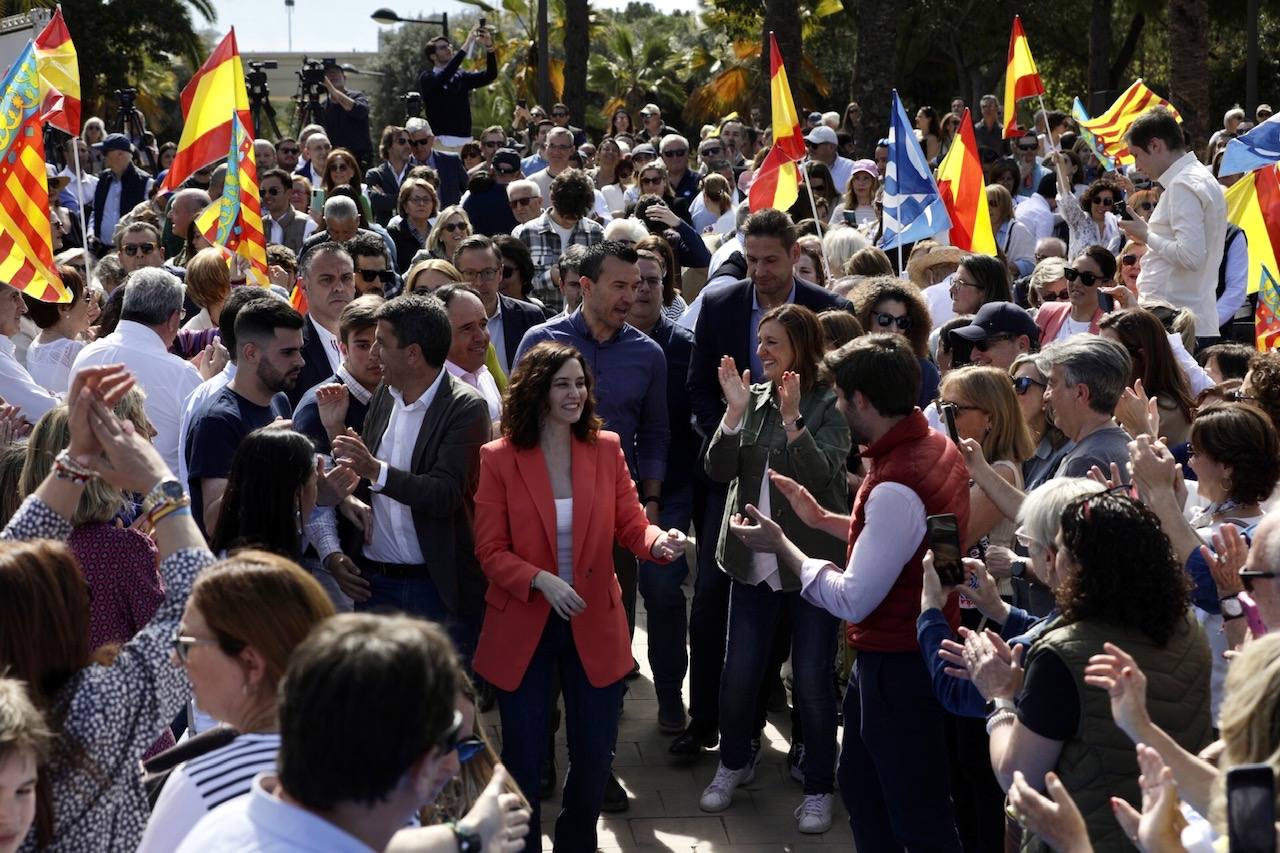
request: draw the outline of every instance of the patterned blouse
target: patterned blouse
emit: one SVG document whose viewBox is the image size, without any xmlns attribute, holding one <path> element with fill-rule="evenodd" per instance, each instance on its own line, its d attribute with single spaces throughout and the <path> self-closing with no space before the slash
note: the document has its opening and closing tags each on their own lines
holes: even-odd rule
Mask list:
<svg viewBox="0 0 1280 853">
<path fill-rule="evenodd" d="M 197 574 L 215 560 L 206 548 L 181 549 L 165 559 L 160 566 L 167 594 L 151 621 L 122 647 L 112 666 L 93 664 L 80 671 L 55 697 L 54 714 L 62 718 L 62 734 L 56 743 L 47 771 L 54 804 L 54 834 L 49 850 L 69 853 L 136 850 L 149 815 L 140 766 L 142 756 L 181 709 L 192 693 L 185 670 L 170 663 L 170 642 Z M 34 495 L 26 499 L 0 535 L 5 540 L 68 540 L 72 533 L 71 523 Z M 36 835 L 33 827 L 20 850 L 36 850 Z"/>
</svg>

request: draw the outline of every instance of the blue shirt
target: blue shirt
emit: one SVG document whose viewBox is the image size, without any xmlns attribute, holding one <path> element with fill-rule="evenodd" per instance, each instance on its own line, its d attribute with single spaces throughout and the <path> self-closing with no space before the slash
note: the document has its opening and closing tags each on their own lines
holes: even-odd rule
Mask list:
<svg viewBox="0 0 1280 853">
<path fill-rule="evenodd" d="M 757 346 L 760 320 L 767 311 L 759 304 L 757 291 L 753 285 L 752 290 L 752 306 L 750 318 L 751 329 L 749 338 L 750 346 L 750 366 L 752 382 L 765 382 L 763 368 L 758 355 Z M 785 301 L 787 303 L 794 303 L 796 291 L 794 279 L 792 286 Z"/>
<path fill-rule="evenodd" d="M 582 353 L 593 377 L 597 412 L 603 420 L 605 428 L 618 434 L 632 477 L 638 480 L 664 480 L 670 441 L 667 395 L 667 367 L 662 348 L 654 340 L 627 323 L 608 341 L 600 343 L 592 336 L 580 309 L 568 316 L 560 316 L 531 328 L 525 334 L 511 363 L 516 365 L 524 353 L 539 342 L 553 340 L 573 346 Z"/>
</svg>

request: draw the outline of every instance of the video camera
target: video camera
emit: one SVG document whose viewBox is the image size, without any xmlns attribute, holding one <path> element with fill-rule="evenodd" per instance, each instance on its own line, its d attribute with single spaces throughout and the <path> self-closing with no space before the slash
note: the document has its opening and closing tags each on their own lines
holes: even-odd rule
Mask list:
<svg viewBox="0 0 1280 853">
<path fill-rule="evenodd" d="M 406 114 L 406 118 L 422 117 L 423 109 L 423 103 L 421 94 L 416 91 L 411 91 L 403 95 L 399 95 L 399 99 L 404 105 Z"/>
<path fill-rule="evenodd" d="M 126 113 L 133 110 L 137 94 L 137 90 L 133 88 L 116 89 L 114 93 L 117 99 L 120 111 Z"/>
<path fill-rule="evenodd" d="M 320 94 L 325 90 L 324 77 L 326 69 L 337 64 L 335 58 L 310 59 L 304 56 L 301 70 L 295 72 L 299 79 L 300 93 L 304 95 L 311 100 L 317 100 Z"/>
<path fill-rule="evenodd" d="M 278 63 L 272 59 L 268 61 L 252 61 L 248 63 L 249 70 L 246 76 L 246 87 L 251 98 L 265 98 L 269 95 L 266 71 L 278 68 Z"/>
</svg>

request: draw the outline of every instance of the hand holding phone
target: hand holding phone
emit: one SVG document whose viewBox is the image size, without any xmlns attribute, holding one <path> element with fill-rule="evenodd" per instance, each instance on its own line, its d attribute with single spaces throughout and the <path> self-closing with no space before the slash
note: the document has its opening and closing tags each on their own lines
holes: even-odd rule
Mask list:
<svg viewBox="0 0 1280 853">
<path fill-rule="evenodd" d="M 930 549 L 933 553 L 933 565 L 941 583 L 945 586 L 959 586 L 966 580 L 962 563 L 957 517 L 953 514 L 939 514 L 930 516 L 926 519 L 926 540 Z"/>
<path fill-rule="evenodd" d="M 941 402 L 939 407 L 948 435 L 955 446 L 959 446 L 960 440 L 956 425 L 956 407 L 953 403 Z"/>
</svg>

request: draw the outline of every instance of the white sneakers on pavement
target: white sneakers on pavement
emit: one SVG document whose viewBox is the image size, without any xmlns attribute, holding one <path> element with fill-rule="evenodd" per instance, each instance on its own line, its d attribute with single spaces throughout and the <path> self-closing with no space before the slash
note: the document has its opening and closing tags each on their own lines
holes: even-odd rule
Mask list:
<svg viewBox="0 0 1280 853">
<path fill-rule="evenodd" d="M 830 829 L 832 825 L 833 794 L 815 794 L 805 796 L 799 807 L 795 810 L 794 815 L 798 822 L 798 828 L 801 833 L 812 834 L 819 834 L 824 833 Z"/>
</svg>

